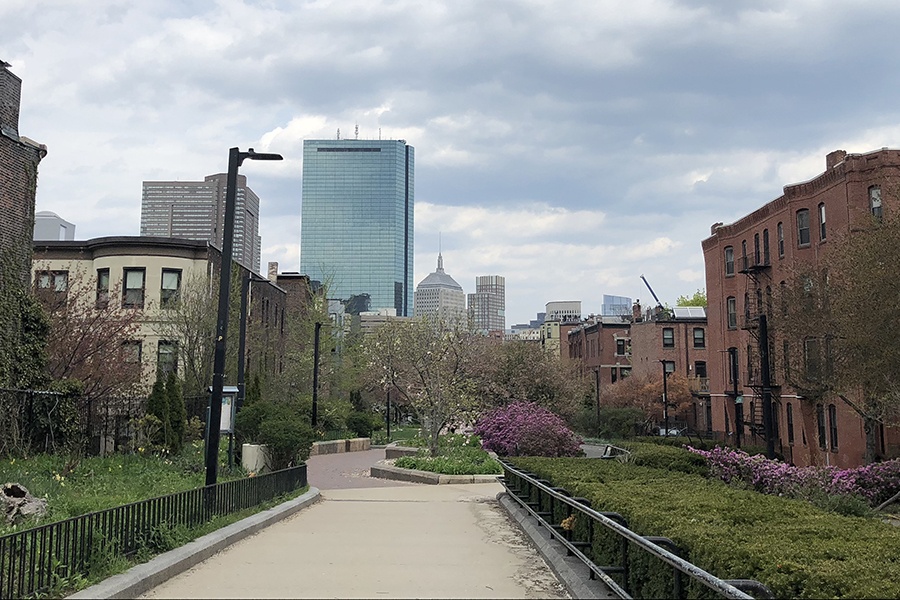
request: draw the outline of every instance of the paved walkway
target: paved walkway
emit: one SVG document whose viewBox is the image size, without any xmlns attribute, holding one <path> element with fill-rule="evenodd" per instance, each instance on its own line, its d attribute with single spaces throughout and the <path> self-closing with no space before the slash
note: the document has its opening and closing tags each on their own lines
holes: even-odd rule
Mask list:
<svg viewBox="0 0 900 600">
<path fill-rule="evenodd" d="M 380 598 L 567 598 L 566 593 L 544 561 L 495 500 L 502 488 L 499 484 L 435 485 L 412 484 L 367 477 L 368 466 L 384 457 L 383 450 L 364 452 L 317 456 L 308 461 L 310 485 L 321 489 L 323 501 L 237 544 L 149 592 L 145 598 Z"/>
</svg>

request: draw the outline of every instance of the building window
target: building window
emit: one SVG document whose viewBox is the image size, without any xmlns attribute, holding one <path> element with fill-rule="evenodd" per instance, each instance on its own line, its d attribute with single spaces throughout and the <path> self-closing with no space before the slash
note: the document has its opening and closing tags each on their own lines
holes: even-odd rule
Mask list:
<svg viewBox="0 0 900 600">
<path fill-rule="evenodd" d="M 871 213 L 876 220 L 881 221 L 883 217 L 882 206 L 881 190 L 880 186 L 869 186 L 868 193 Z"/>
<path fill-rule="evenodd" d="M 145 286 L 145 268 L 124 268 L 123 273 L 123 279 L 124 283 L 123 290 L 123 307 L 130 308 L 144 308 Z"/>
<path fill-rule="evenodd" d="M 819 227 L 820 241 L 824 241 L 826 238 L 826 221 L 825 204 L 821 202 L 818 206 Z"/>
<path fill-rule="evenodd" d="M 724 249 L 725 263 L 725 276 L 732 276 L 735 274 L 734 261 L 734 251 L 733 247 L 729 246 Z"/>
<path fill-rule="evenodd" d="M 819 340 L 816 338 L 806 338 L 804 341 L 804 359 L 805 375 L 807 379 L 816 380 L 821 376 L 821 366 Z"/>
<path fill-rule="evenodd" d="M 98 308 L 104 308 L 108 306 L 109 296 L 110 272 L 108 268 L 107 268 L 97 270 L 97 279 L 96 304 Z"/>
<path fill-rule="evenodd" d="M 172 372 L 177 373 L 177 342 L 172 341 L 160 340 L 158 344 L 157 367 L 157 378 L 165 377 Z"/>
<path fill-rule="evenodd" d="M 707 363 L 704 361 L 695 361 L 694 366 L 695 376 L 699 378 L 707 378 Z"/>
<path fill-rule="evenodd" d="M 611 383 L 616 383 L 617 379 L 617 372 L 618 368 L 616 367 L 611 367 L 610 373 L 611 377 Z"/>
<path fill-rule="evenodd" d="M 744 239 L 741 244 L 742 246 L 742 253 L 741 258 L 742 262 L 741 265 L 742 270 L 746 270 L 748 266 L 747 247 L 747 243 Z"/>
<path fill-rule="evenodd" d="M 728 297 L 726 303 L 727 311 L 727 325 L 728 329 L 736 329 L 737 325 L 736 300 L 734 297 Z"/>
<path fill-rule="evenodd" d="M 706 428 L 706 433 L 712 433 L 713 429 L 712 403 L 710 399 L 706 399 L 705 404 Z"/>
<path fill-rule="evenodd" d="M 620 378 L 624 380 L 625 379 L 629 377 L 631 373 L 631 367 L 621 367 L 620 370 L 619 375 L 620 373 Z"/>
<path fill-rule="evenodd" d="M 38 271 L 36 277 L 37 289 L 49 292 L 66 292 L 68 285 L 68 271 Z"/>
<path fill-rule="evenodd" d="M 160 302 L 162 307 L 171 307 L 175 305 L 177 301 L 180 289 L 181 277 L 182 273 L 181 270 L 171 269 L 162 269 Z"/>
<path fill-rule="evenodd" d="M 676 369 L 676 365 L 674 361 L 663 361 L 665 374 L 666 373 L 674 373 Z"/>
<path fill-rule="evenodd" d="M 817 422 L 819 445 L 822 450 L 825 450 L 827 445 L 826 436 L 826 430 L 824 408 L 822 404 L 817 404 L 816 407 Z"/>
<path fill-rule="evenodd" d="M 142 342 L 138 340 L 129 341 L 123 342 L 123 359 L 126 364 L 140 364 L 142 356 Z"/>
<path fill-rule="evenodd" d="M 693 328 L 693 348 L 705 348 L 705 328 Z"/>
<path fill-rule="evenodd" d="M 779 258 L 784 258 L 785 252 L 784 230 L 783 223 L 779 222 L 777 225 L 777 236 L 778 254 Z"/>
<path fill-rule="evenodd" d="M 674 329 L 672 328 L 663 328 L 662 333 L 663 347 L 668 348 L 675 348 Z"/>
<path fill-rule="evenodd" d="M 760 236 L 759 232 L 754 235 L 754 265 L 761 265 L 761 255 Z"/>
<path fill-rule="evenodd" d="M 763 265 L 770 265 L 770 252 L 769 233 L 769 229 L 763 229 Z"/>
<path fill-rule="evenodd" d="M 828 409 L 828 420 L 830 436 L 831 450 L 835 452 L 838 448 L 838 430 L 836 408 L 834 404 L 829 404 Z"/>
<path fill-rule="evenodd" d="M 790 342 L 786 340 L 783 343 L 783 368 L 785 379 L 790 380 L 791 376 L 790 353 Z"/>
<path fill-rule="evenodd" d="M 622 356 L 626 355 L 626 339 L 616 339 L 616 356 Z"/>
<path fill-rule="evenodd" d="M 789 444 L 793 445 L 795 440 L 794 434 L 794 430 L 793 409 L 791 403 L 787 403 L 786 408 L 787 430 L 788 440 Z"/>
<path fill-rule="evenodd" d="M 809 209 L 802 209 L 798 211 L 796 216 L 797 220 L 798 242 L 799 246 L 805 246 L 810 244 L 810 232 Z"/>
</svg>

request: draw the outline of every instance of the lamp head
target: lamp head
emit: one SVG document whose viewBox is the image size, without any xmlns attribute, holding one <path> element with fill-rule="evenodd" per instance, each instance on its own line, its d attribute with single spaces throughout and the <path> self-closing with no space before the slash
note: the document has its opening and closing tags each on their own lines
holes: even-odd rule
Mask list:
<svg viewBox="0 0 900 600">
<path fill-rule="evenodd" d="M 253 148 L 249 148 L 246 154 L 246 158 L 253 160 L 283 160 L 283 158 L 280 154 L 272 153 L 256 153 Z"/>
</svg>

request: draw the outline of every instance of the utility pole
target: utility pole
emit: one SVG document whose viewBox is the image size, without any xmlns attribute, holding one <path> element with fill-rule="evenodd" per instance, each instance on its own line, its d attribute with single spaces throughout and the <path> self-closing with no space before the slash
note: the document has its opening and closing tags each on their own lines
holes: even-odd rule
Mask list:
<svg viewBox="0 0 900 600">
<path fill-rule="evenodd" d="M 311 424 L 314 429 L 317 425 L 317 411 L 318 389 L 319 356 L 320 336 L 321 322 L 315 322 L 314 345 L 313 385 L 312 396 L 312 409 Z"/>
<path fill-rule="evenodd" d="M 667 398 L 667 377 L 669 373 L 666 367 L 668 361 L 660 360 L 663 370 L 663 404 L 664 426 L 664 433 L 665 437 L 669 437 L 668 399 Z"/>
<path fill-rule="evenodd" d="M 735 404 L 735 444 L 737 448 L 741 448 L 741 440 L 743 429 L 743 397 L 738 390 L 738 360 L 736 347 L 732 347 L 728 349 L 730 360 L 732 381 L 733 385 L 733 392 Z"/>
<path fill-rule="evenodd" d="M 769 358 L 767 319 L 766 314 L 760 314 L 759 319 L 760 370 L 761 374 L 764 430 L 766 445 L 767 458 L 775 459 L 775 438 L 773 414 Z"/>
</svg>

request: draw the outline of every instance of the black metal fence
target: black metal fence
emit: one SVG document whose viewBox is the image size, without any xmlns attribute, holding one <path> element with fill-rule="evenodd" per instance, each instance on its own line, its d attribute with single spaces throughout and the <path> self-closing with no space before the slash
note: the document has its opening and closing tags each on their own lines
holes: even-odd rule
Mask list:
<svg viewBox="0 0 900 600">
<path fill-rule="evenodd" d="M 226 515 L 250 508 L 307 485 L 307 467 L 302 465 L 250 478 L 235 480 L 137 502 L 64 520 L 0 537 L 0 598 L 17 598 L 38 595 L 52 588 L 61 580 L 89 573 L 92 566 L 113 556 L 132 556 L 142 549 L 153 550 L 155 538 L 168 529 L 180 526 L 191 528 L 207 522 L 214 517 Z"/>
<path fill-rule="evenodd" d="M 591 508 L 589 499 L 573 497 L 563 488 L 552 487 L 549 481 L 537 478 L 534 474 L 522 471 L 502 460 L 504 471 L 503 483 L 511 497 L 546 528 L 551 538 L 556 539 L 565 547 L 569 556 L 575 556 L 586 565 L 590 579 L 601 579 L 619 598 L 633 598 L 629 574 L 630 563 L 629 552 L 636 550 L 660 560 L 672 567 L 670 588 L 664 597 L 685 598 L 685 577 L 695 581 L 721 597 L 738 599 L 773 598 L 771 591 L 760 582 L 748 579 L 721 580 L 678 556 L 678 548 L 671 539 L 657 536 L 642 536 L 629 529 L 627 521 L 620 513 L 597 511 Z M 597 538 L 595 534 L 601 529 L 612 535 L 613 553 L 618 555 L 617 564 L 598 566 L 593 559 L 593 548 Z M 587 524 L 577 528 L 572 526 L 576 514 L 587 516 Z"/>
</svg>

